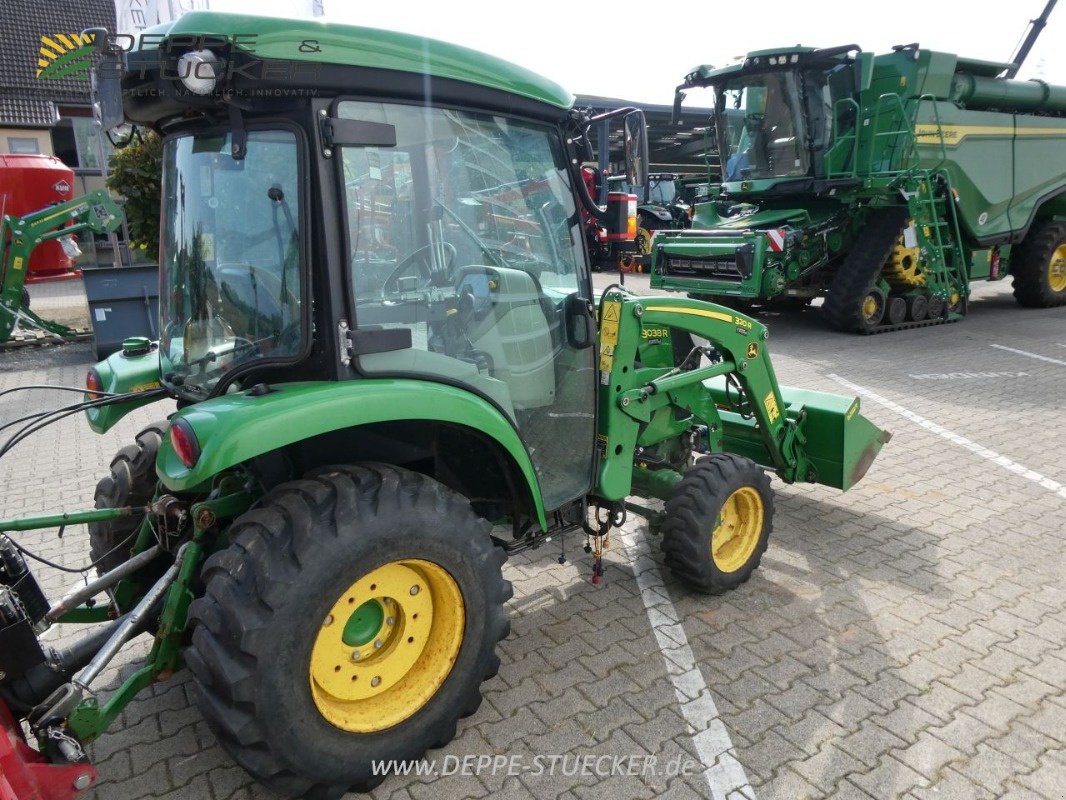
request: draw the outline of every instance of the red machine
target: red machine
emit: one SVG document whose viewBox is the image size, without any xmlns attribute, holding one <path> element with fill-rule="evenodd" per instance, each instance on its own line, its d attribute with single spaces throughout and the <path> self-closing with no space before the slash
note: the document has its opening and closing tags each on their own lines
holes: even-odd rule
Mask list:
<svg viewBox="0 0 1066 800">
<path fill-rule="evenodd" d="M 0 155 L 0 213 L 18 217 L 73 198 L 75 194 L 73 170 L 54 156 L 30 154 Z M 62 277 L 74 277 L 73 264 L 58 240 L 45 241 L 34 250 L 28 268 L 27 283 Z"/>
</svg>

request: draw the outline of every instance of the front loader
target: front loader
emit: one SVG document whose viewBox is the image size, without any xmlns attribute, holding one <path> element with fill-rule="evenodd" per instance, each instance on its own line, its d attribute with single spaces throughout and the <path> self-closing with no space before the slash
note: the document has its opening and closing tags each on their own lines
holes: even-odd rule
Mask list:
<svg viewBox="0 0 1066 800">
<path fill-rule="evenodd" d="M 60 339 L 74 338 L 76 331 L 59 323 L 45 320 L 30 309 L 28 293 L 25 286 L 31 254 L 43 242 L 65 239 L 83 231 L 91 233 L 109 233 L 117 230 L 122 221 L 122 212 L 110 195 L 104 189 L 21 216 L 0 215 L 0 343 L 6 342 L 19 322 L 43 330 Z"/>
<path fill-rule="evenodd" d="M 143 689 L 187 666 L 198 705 L 223 748 L 258 780 L 288 797 L 327 798 L 378 784 L 373 762 L 410 760 L 448 742 L 481 701 L 481 683 L 497 672 L 511 589 L 501 570 L 508 554 L 571 536 L 586 539 L 598 583 L 609 535 L 631 511 L 655 518 L 668 565 L 684 586 L 713 595 L 737 587 L 757 568 L 773 525 L 771 477 L 847 489 L 861 479 L 889 436 L 860 415 L 858 399 L 779 386 L 770 362 L 765 326 L 719 305 L 672 297 L 637 297 L 616 286 L 594 299 L 581 213 L 589 213 L 620 243 L 636 234 L 636 197 L 611 195 L 605 208 L 592 201 L 577 169 L 588 155 L 588 119 L 563 89 L 514 65 L 443 42 L 355 27 L 194 11 L 153 32 L 151 46 L 118 55 L 97 35 L 101 68 L 123 61 L 121 85 L 101 80 L 102 108 L 121 87 L 126 119 L 163 134 L 160 338 L 135 339 L 89 371 L 84 408 L 92 429 L 103 434 L 133 408 L 161 400 L 177 402 L 117 454 L 96 489 L 94 509 L 0 522 L 0 725 L 0 770 L 16 800 L 69 798 L 96 780 L 85 749 Z M 89 576 L 59 600 L 47 600 L 25 564 L 29 530 L 84 524 L 89 526 Z M 152 634 L 152 650 L 114 693 L 100 694 L 98 676 L 132 638 Z M 638 186 L 647 170 L 642 114 L 623 109 L 626 166 Z M 57 623 L 86 623 L 90 632 L 63 651 L 41 644 L 40 633 Z M 2 454 L 69 408 L 38 414 L 0 447 Z"/>
</svg>

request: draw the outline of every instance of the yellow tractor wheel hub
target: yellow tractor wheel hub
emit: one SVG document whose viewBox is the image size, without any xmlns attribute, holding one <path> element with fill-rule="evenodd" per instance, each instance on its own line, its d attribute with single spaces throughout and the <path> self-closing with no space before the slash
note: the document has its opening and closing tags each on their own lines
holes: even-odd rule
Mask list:
<svg viewBox="0 0 1066 800">
<path fill-rule="evenodd" d="M 309 671 L 312 696 L 319 713 L 335 727 L 353 733 L 370 733 L 387 729 L 411 717 L 433 697 L 449 675 L 460 650 L 465 630 L 465 610 L 462 595 L 454 578 L 442 566 L 423 560 L 402 560 L 383 565 L 357 580 L 337 599 L 321 623 L 312 648 Z"/>
<path fill-rule="evenodd" d="M 862 311 L 864 318 L 868 321 L 874 319 L 877 313 L 879 306 L 877 298 L 872 295 L 868 295 L 863 302 Z"/>
<path fill-rule="evenodd" d="M 1054 251 L 1050 260 L 1048 272 L 1048 282 L 1052 291 L 1056 293 L 1066 291 L 1066 244 L 1062 244 Z"/>
<path fill-rule="evenodd" d="M 751 487 L 742 487 L 732 493 L 726 500 L 722 507 L 719 518 L 719 522 L 711 537 L 711 550 L 715 565 L 722 573 L 732 573 L 742 568 L 749 560 L 757 547 L 764 525 L 765 511 L 762 498 L 758 491 Z"/>
</svg>

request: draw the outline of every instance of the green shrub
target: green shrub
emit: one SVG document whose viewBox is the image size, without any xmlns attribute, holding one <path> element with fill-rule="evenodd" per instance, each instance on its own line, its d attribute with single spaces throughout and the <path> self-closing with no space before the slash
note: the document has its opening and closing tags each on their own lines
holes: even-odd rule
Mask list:
<svg viewBox="0 0 1066 800">
<path fill-rule="evenodd" d="M 140 248 L 151 261 L 158 261 L 162 156 L 161 138 L 152 132 L 142 132 L 142 139 L 134 139 L 130 144 L 114 153 L 109 162 L 108 188 L 126 199 L 124 208 L 130 240 L 131 249 Z"/>
</svg>

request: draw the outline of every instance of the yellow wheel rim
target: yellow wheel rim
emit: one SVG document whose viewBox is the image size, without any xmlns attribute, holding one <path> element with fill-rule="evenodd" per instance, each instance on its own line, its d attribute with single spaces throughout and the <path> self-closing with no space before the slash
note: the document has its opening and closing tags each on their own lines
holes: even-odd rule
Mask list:
<svg viewBox="0 0 1066 800">
<path fill-rule="evenodd" d="M 862 309 L 863 316 L 866 321 L 870 321 L 876 317 L 879 307 L 878 299 L 872 294 L 867 296 L 863 302 Z"/>
<path fill-rule="evenodd" d="M 638 249 L 642 255 L 647 255 L 651 253 L 652 245 L 652 232 L 645 228 L 641 227 L 638 230 L 636 240 L 638 247 Z"/>
<path fill-rule="evenodd" d="M 423 560 L 402 560 L 383 565 L 357 580 L 337 599 L 322 622 L 312 649 L 309 673 L 312 695 L 317 709 L 333 726 L 352 733 L 369 733 L 387 729 L 411 717 L 434 696 L 450 673 L 464 637 L 465 608 L 458 584 L 443 567 Z"/>
<path fill-rule="evenodd" d="M 757 546 L 764 526 L 764 507 L 761 495 L 753 487 L 743 487 L 733 492 L 726 500 L 722 507 L 718 524 L 711 537 L 712 556 L 716 566 L 722 573 L 732 573 L 742 568 L 749 561 Z"/>
<path fill-rule="evenodd" d="M 1062 244 L 1053 253 L 1049 264 L 1048 277 L 1049 285 L 1052 291 L 1056 293 L 1066 291 L 1066 244 Z"/>
</svg>

